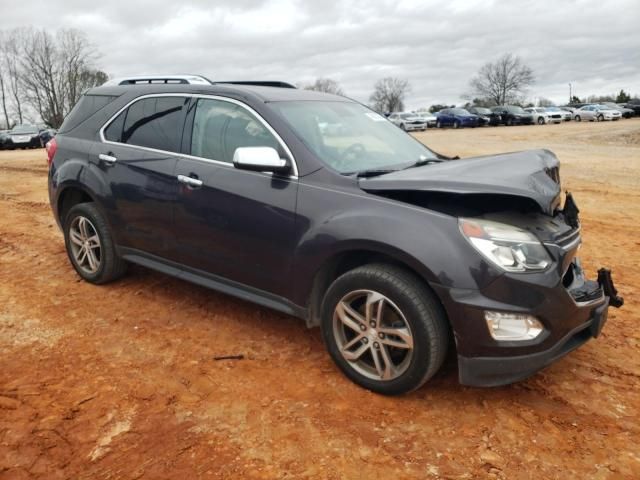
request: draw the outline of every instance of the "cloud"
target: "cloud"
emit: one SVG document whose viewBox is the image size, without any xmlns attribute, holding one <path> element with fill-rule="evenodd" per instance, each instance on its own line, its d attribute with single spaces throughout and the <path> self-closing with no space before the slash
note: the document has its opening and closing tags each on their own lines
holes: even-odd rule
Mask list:
<svg viewBox="0 0 640 480">
<path fill-rule="evenodd" d="M 506 52 L 514 52 L 535 70 L 537 81 L 529 94 L 567 101 L 569 81 L 578 95 L 611 93 L 623 89 L 640 94 L 640 31 L 637 27 L 639 8 L 636 0 L 605 2 L 593 0 L 559 2 L 555 0 L 524 1 L 452 0 L 435 1 L 405 0 L 311 2 L 299 0 L 266 0 L 200 1 L 138 0 L 134 2 L 103 0 L 98 5 L 76 0 L 47 3 L 47 15 L 42 15 L 39 1 L 24 0 L 3 11 L 3 29 L 27 25 L 50 28 L 55 17 L 55 27 L 83 29 L 101 54 L 100 66 L 112 76 L 146 73 L 179 72 L 200 73 L 214 79 L 279 79 L 297 83 L 311 83 L 316 77 L 327 76 L 338 80 L 349 95 L 358 100 L 367 101 L 375 81 L 384 76 L 407 78 L 413 87 L 407 105 L 414 108 L 438 102 L 461 103 L 461 95 L 467 92 L 469 79 L 482 65 Z"/>
</svg>

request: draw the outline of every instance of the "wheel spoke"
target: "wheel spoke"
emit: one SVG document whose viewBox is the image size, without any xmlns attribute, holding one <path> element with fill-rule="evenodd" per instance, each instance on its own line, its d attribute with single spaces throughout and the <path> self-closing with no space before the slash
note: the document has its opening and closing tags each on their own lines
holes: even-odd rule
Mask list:
<svg viewBox="0 0 640 480">
<path fill-rule="evenodd" d="M 407 328 L 380 328 L 377 332 L 382 333 L 386 336 L 378 341 L 384 344 L 393 347 L 407 349 L 413 349 L 413 339 L 411 334 Z"/>
<path fill-rule="evenodd" d="M 358 360 L 366 351 L 370 349 L 370 344 L 362 344 L 359 348 L 354 351 L 346 351 L 343 346 L 342 353 L 343 357 L 347 360 L 352 361 Z"/>
<path fill-rule="evenodd" d="M 342 347 L 343 352 L 344 351 L 348 350 L 360 342 L 366 336 L 363 334 L 359 334 Z"/>
<path fill-rule="evenodd" d="M 381 344 L 380 349 L 371 348 L 371 350 L 376 370 L 381 379 L 383 380 L 391 378 L 393 374 L 393 368 L 392 363 L 385 346 Z"/>
<path fill-rule="evenodd" d="M 385 297 L 377 292 L 370 292 L 367 296 L 365 309 L 366 317 L 366 321 L 369 322 L 374 321 L 377 328 L 380 324 L 384 307 Z"/>
<path fill-rule="evenodd" d="M 87 240 L 89 243 L 89 248 L 93 249 L 101 247 L 100 246 L 100 244 L 98 235 L 97 234 L 88 238 Z"/>
<path fill-rule="evenodd" d="M 349 305 L 345 302 L 341 300 L 336 307 L 336 313 L 341 322 L 348 327 L 356 332 L 361 333 L 360 325 L 364 323 L 364 318 Z"/>
<path fill-rule="evenodd" d="M 70 228 L 69 232 L 70 240 L 75 244 L 81 246 L 83 246 L 83 241 L 80 235 L 76 230 Z"/>
<path fill-rule="evenodd" d="M 87 257 L 87 250 L 83 245 L 78 251 L 76 255 L 76 259 L 77 263 L 81 266 L 85 261 Z"/>
<path fill-rule="evenodd" d="M 89 236 L 89 235 L 87 227 L 87 222 L 85 218 L 81 216 L 78 223 L 78 227 L 80 231 L 81 239 L 86 240 Z"/>
<path fill-rule="evenodd" d="M 93 271 L 97 270 L 98 266 L 98 261 L 93 250 L 91 248 L 87 248 L 86 250 L 87 254 L 87 257 L 91 271 Z"/>
</svg>

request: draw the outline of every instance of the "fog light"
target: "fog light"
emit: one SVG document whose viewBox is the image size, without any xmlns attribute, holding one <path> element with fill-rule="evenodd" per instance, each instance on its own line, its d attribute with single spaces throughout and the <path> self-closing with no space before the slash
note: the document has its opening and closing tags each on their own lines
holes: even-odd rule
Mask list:
<svg viewBox="0 0 640 480">
<path fill-rule="evenodd" d="M 543 331 L 544 327 L 535 317 L 526 314 L 510 313 L 505 313 L 493 311 L 485 311 L 485 318 L 490 334 L 494 339 L 502 341 L 524 341 L 534 339 Z"/>
</svg>

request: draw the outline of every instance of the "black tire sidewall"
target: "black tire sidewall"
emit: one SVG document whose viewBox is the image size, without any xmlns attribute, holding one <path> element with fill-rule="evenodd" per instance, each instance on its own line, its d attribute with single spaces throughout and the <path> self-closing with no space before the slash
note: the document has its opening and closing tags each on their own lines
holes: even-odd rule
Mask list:
<svg viewBox="0 0 640 480">
<path fill-rule="evenodd" d="M 323 301 L 321 326 L 324 342 L 331 357 L 344 374 L 355 383 L 375 392 L 386 395 L 395 395 L 405 393 L 418 388 L 439 369 L 443 359 L 436 358 L 431 346 L 434 340 L 440 342 L 440 348 L 446 349 L 448 341 L 446 330 L 437 327 L 436 322 L 444 322 L 443 318 L 435 319 L 430 316 L 441 312 L 434 312 L 433 306 L 417 305 L 415 298 L 424 303 L 424 291 L 417 292 L 413 282 L 407 282 L 405 278 L 393 275 L 393 269 L 387 270 L 395 279 L 390 282 L 384 278 L 374 274 L 369 270 L 360 268 L 345 274 L 337 279 L 328 290 Z M 379 381 L 368 378 L 355 371 L 341 355 L 333 334 L 333 315 L 336 303 L 349 292 L 361 289 L 368 289 L 377 291 L 392 300 L 402 312 L 410 326 L 414 341 L 413 357 L 407 370 L 398 378 L 388 381 Z M 432 338 L 438 336 L 438 330 L 443 338 Z M 409 290 L 414 297 L 408 295 Z M 424 315 L 427 311 L 431 315 Z"/>
</svg>

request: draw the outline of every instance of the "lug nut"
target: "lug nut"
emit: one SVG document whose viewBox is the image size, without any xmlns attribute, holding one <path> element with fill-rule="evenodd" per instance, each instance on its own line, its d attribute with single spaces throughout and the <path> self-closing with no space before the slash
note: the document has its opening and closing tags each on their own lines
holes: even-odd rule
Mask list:
<svg viewBox="0 0 640 480">
<path fill-rule="evenodd" d="M 374 342 L 374 348 L 379 349 L 380 346 L 378 342 Z"/>
<path fill-rule="evenodd" d="M 368 337 L 367 339 L 366 337 L 362 339 L 363 343 L 366 344 L 368 343 Z"/>
<path fill-rule="evenodd" d="M 376 325 L 374 321 L 371 321 L 370 324 L 371 327 L 374 328 L 375 328 Z"/>
<path fill-rule="evenodd" d="M 380 339 L 384 339 L 385 338 L 385 334 L 381 332 L 378 335 Z"/>
<path fill-rule="evenodd" d="M 366 330 L 366 326 L 365 324 L 361 324 L 360 327 L 361 331 L 365 331 Z"/>
</svg>

